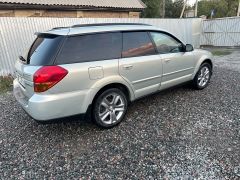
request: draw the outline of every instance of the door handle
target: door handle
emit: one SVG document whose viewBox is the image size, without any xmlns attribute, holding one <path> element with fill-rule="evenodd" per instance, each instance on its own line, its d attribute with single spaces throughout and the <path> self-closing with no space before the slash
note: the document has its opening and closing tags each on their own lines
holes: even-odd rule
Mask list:
<svg viewBox="0 0 240 180">
<path fill-rule="evenodd" d="M 172 59 L 164 59 L 164 62 L 169 63 L 171 60 Z"/>
<path fill-rule="evenodd" d="M 129 70 L 133 68 L 133 65 L 125 65 L 122 67 L 126 70 Z"/>
</svg>

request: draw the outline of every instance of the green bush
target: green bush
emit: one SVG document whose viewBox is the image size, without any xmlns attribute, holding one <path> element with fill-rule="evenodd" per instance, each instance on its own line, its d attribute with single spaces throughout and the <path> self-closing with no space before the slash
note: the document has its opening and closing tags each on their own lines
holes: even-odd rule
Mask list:
<svg viewBox="0 0 240 180">
<path fill-rule="evenodd" d="M 11 90 L 13 82 L 13 77 L 11 76 L 0 76 L 0 93 L 4 93 Z"/>
</svg>

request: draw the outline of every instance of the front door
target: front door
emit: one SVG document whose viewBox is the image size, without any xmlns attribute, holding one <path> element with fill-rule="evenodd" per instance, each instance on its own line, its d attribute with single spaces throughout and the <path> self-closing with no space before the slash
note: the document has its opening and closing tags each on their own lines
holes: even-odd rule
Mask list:
<svg viewBox="0 0 240 180">
<path fill-rule="evenodd" d="M 161 85 L 160 89 L 162 90 L 175 85 L 191 80 L 192 75 L 194 71 L 194 57 L 192 52 L 184 52 L 182 47 L 182 43 L 178 40 L 176 39 L 172 36 L 168 34 L 160 32 L 152 32 L 150 33 L 156 45 L 158 52 L 160 55 L 163 61 L 163 72 Z"/>
</svg>

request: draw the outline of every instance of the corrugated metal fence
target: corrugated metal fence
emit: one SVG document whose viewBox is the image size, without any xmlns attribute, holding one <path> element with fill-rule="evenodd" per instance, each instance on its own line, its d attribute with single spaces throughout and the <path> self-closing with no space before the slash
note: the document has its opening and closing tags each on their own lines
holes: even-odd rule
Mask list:
<svg viewBox="0 0 240 180">
<path fill-rule="evenodd" d="M 201 41 L 201 45 L 214 46 L 240 46 L 240 17 L 233 17 L 229 18 L 222 18 L 211 20 L 205 20 L 203 21 Z"/>
<path fill-rule="evenodd" d="M 142 23 L 151 24 L 171 32 L 179 38 L 185 42 L 193 44 L 197 47 L 199 46 L 200 37 L 201 31 L 201 19 L 132 19 L 100 18 L 96 19 L 74 18 L 27 18 L 5 17 L 0 17 L 0 76 L 3 75 L 13 74 L 13 69 L 15 61 L 19 55 L 23 53 L 30 45 L 35 38 L 34 34 L 35 32 L 44 31 L 48 30 L 54 27 L 59 27 L 70 26 L 76 24 L 100 23 L 105 22 L 118 23 L 123 22 Z"/>
</svg>

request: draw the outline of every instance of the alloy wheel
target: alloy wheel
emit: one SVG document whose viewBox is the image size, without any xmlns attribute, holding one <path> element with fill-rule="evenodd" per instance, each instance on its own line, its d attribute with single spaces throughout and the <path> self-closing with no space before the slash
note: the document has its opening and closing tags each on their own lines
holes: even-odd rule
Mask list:
<svg viewBox="0 0 240 180">
<path fill-rule="evenodd" d="M 210 69 L 206 66 L 204 66 L 200 71 L 199 75 L 198 76 L 197 82 L 200 87 L 202 87 L 206 86 L 210 79 Z"/>
<path fill-rule="evenodd" d="M 124 114 L 126 107 L 125 102 L 123 98 L 120 94 L 114 93 L 110 93 L 103 97 L 101 101 L 99 106 L 98 115 L 100 119 L 104 124 L 108 124 L 109 125 L 113 124 L 120 120 Z"/>
</svg>

